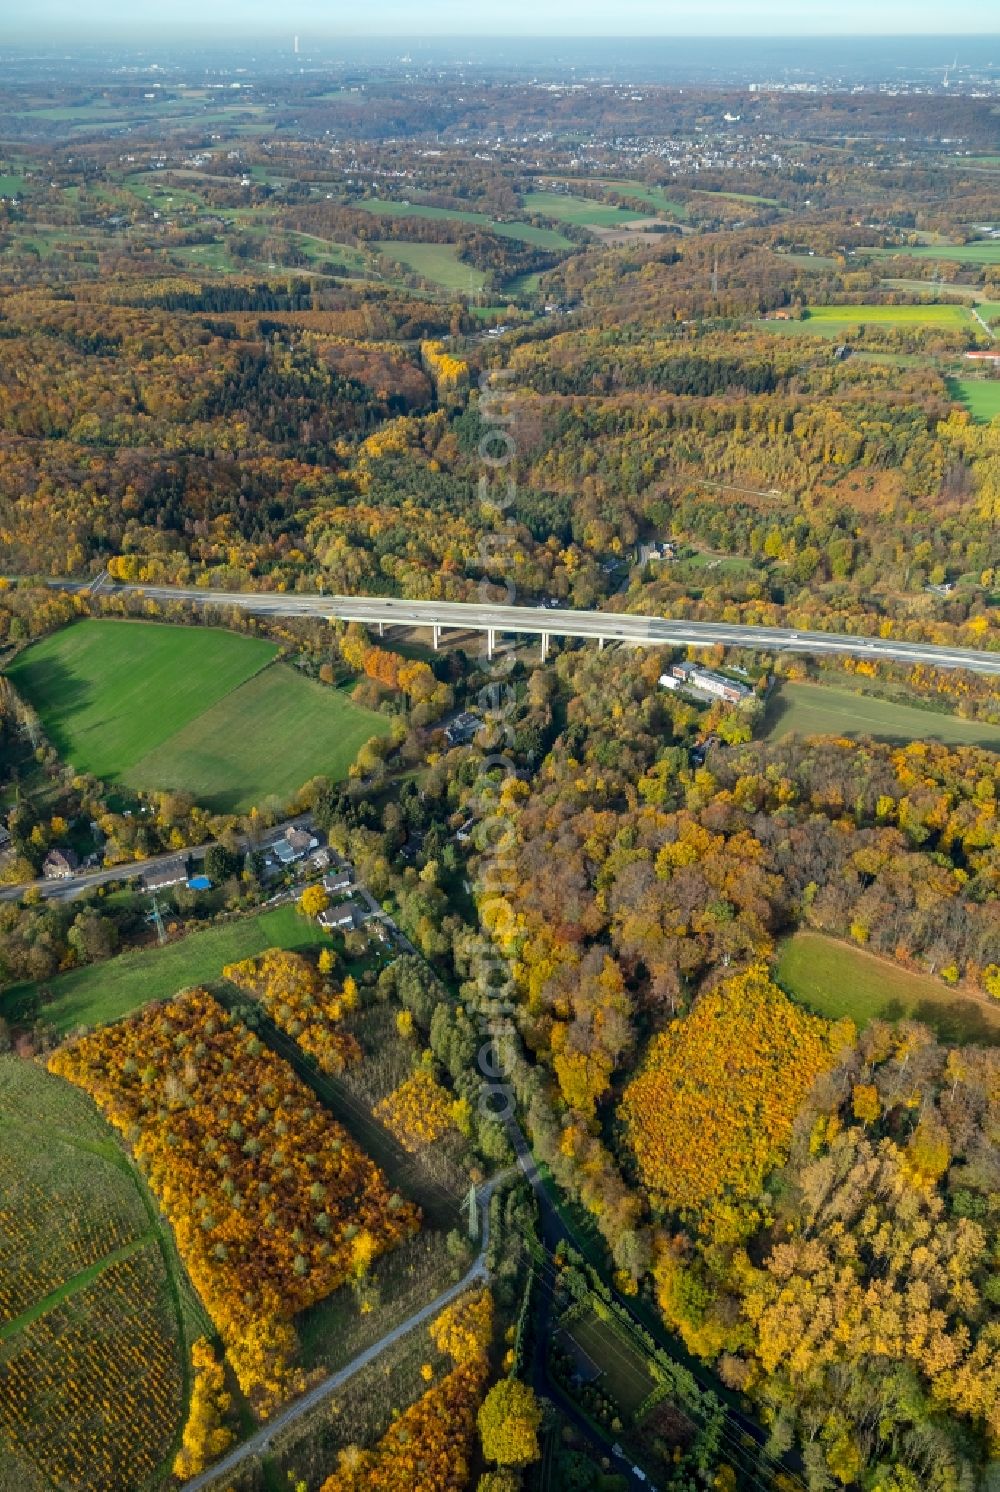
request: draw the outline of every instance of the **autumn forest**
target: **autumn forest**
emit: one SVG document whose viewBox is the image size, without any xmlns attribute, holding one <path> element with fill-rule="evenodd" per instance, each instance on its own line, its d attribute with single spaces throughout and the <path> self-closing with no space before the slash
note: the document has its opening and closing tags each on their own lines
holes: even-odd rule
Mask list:
<svg viewBox="0 0 1000 1492">
<path fill-rule="evenodd" d="M 1000 81 L 969 62 L 945 85 L 639 80 L 609 65 L 600 82 L 451 62 L 300 60 L 269 61 L 164 52 L 163 66 L 81 55 L 76 71 L 16 51 L 0 82 L 0 1492 L 274 1492 L 620 1492 L 645 1485 L 678 1492 L 979 1492 L 1000 1467 L 1000 794 L 1000 602 Z M 331 597 L 534 607 L 554 616 L 551 638 L 348 619 L 323 613 Z M 785 643 L 644 644 L 560 635 L 557 615 L 579 611 L 784 630 Z M 843 653 L 808 648 L 806 632 L 851 639 Z"/>
</svg>

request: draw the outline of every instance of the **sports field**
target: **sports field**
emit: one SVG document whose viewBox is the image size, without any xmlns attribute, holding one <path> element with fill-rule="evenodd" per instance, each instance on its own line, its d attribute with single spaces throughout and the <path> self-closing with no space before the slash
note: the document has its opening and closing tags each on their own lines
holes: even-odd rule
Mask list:
<svg viewBox="0 0 1000 1492">
<path fill-rule="evenodd" d="M 641 218 L 642 214 L 634 210 L 620 208 L 595 200 L 568 194 L 541 191 L 523 194 L 523 204 L 526 211 L 575 225 L 605 227 L 625 226 Z"/>
<path fill-rule="evenodd" d="M 845 942 L 811 930 L 797 931 L 780 946 L 775 973 L 776 980 L 789 995 L 819 1014 L 832 1019 L 848 1016 L 862 1027 L 874 1018 L 890 1019 L 913 1018 L 931 1026 L 943 1040 L 958 1042 L 983 1041 L 1000 1044 L 1000 1003 L 953 990 L 932 976 L 915 973 Z"/>
<path fill-rule="evenodd" d="M 86 1486 L 100 1492 L 144 1483 L 165 1465 L 179 1437 L 187 1383 L 187 1341 L 201 1329 L 199 1312 L 143 1184 L 88 1098 L 33 1063 L 0 1055 L 0 1490 L 25 1492 L 37 1486 Z"/>
<path fill-rule="evenodd" d="M 485 283 L 485 274 L 471 265 L 467 265 L 458 258 L 456 245 L 450 244 L 401 242 L 392 240 L 372 241 L 371 247 L 386 257 L 395 261 L 423 278 L 448 290 L 469 293 L 478 293 Z"/>
<path fill-rule="evenodd" d="M 272 795 L 285 799 L 313 775 L 343 776 L 362 742 L 389 729 L 386 719 L 356 706 L 342 693 L 324 688 L 285 664 L 273 662 L 278 650 L 270 643 L 216 629 L 93 619 L 77 623 L 39 642 L 19 656 L 8 671 L 15 686 L 37 710 L 46 733 L 63 758 L 79 770 L 142 790 L 186 789 L 216 812 L 240 812 Z"/>
<path fill-rule="evenodd" d="M 962 720 L 956 716 L 819 684 L 803 683 L 783 683 L 769 702 L 765 718 L 766 738 L 781 739 L 789 735 L 836 735 L 848 737 L 868 736 L 890 742 L 933 740 L 947 744 L 977 746 L 1000 752 L 1000 727 L 977 721 Z"/>
<path fill-rule="evenodd" d="M 68 971 L 42 983 L 16 985 L 0 996 L 0 1015 L 21 1021 L 36 1012 L 63 1036 L 82 1024 L 89 1027 L 118 1020 L 150 1000 L 170 998 L 182 988 L 219 979 L 223 965 L 256 955 L 273 946 L 302 951 L 326 940 L 314 923 L 301 917 L 290 904 L 251 917 L 210 927 L 164 946 L 125 953 L 108 961 Z"/>
<path fill-rule="evenodd" d="M 645 1400 L 655 1385 L 646 1365 L 646 1359 L 642 1352 L 631 1344 L 625 1332 L 609 1321 L 603 1320 L 595 1313 L 589 1313 L 568 1327 L 567 1332 L 601 1373 L 598 1385 L 613 1397 L 626 1414 L 632 1415 Z"/>
<path fill-rule="evenodd" d="M 977 422 L 988 423 L 1000 415 L 1000 379 L 948 379 L 948 387 L 952 396 L 961 402 Z"/>
</svg>

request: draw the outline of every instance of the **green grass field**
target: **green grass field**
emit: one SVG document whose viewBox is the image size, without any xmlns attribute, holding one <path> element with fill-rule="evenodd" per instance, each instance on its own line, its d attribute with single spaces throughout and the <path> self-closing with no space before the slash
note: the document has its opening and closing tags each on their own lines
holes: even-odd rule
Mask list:
<svg viewBox="0 0 1000 1492">
<path fill-rule="evenodd" d="M 878 740 L 903 743 L 920 740 L 933 740 L 952 745 L 977 746 L 1000 752 L 1000 727 L 977 721 L 969 721 L 927 709 L 820 684 L 804 683 L 783 683 L 769 702 L 765 719 L 767 739 L 781 739 L 794 733 L 802 736 L 826 734 L 850 737 L 870 736 Z"/>
<path fill-rule="evenodd" d="M 360 746 L 374 735 L 388 734 L 389 722 L 382 716 L 356 706 L 343 691 L 334 691 L 302 676 L 291 666 L 279 662 L 219 700 L 122 774 L 126 786 L 149 789 L 184 788 L 217 812 L 241 812 L 273 795 L 285 801 L 313 776 L 344 777 Z"/>
<path fill-rule="evenodd" d="M 1000 379 L 948 379 L 948 387 L 952 397 L 961 402 L 977 422 L 988 423 L 1000 416 Z"/>
<path fill-rule="evenodd" d="M 960 331 L 969 329 L 982 331 L 968 306 L 926 303 L 918 306 L 855 305 L 811 306 L 801 320 L 779 321 L 759 317 L 754 323 L 758 329 L 774 334 L 788 336 L 814 336 L 838 340 L 861 329 L 896 328 Z"/>
<path fill-rule="evenodd" d="M 669 197 L 662 188 L 652 187 L 638 180 L 628 179 L 589 177 L 585 178 L 563 177 L 550 178 L 562 181 L 569 187 L 578 187 L 584 194 L 588 185 L 594 185 L 612 189 L 622 195 L 645 202 L 653 209 L 667 213 L 675 218 L 683 220 L 688 217 L 688 209 L 684 204 Z"/>
<path fill-rule="evenodd" d="M 644 1356 L 630 1344 L 626 1335 L 611 1322 L 591 1313 L 572 1323 L 566 1331 L 603 1373 L 597 1384 L 612 1396 L 627 1415 L 632 1416 L 656 1385 L 648 1372 Z"/>
<path fill-rule="evenodd" d="M 483 272 L 459 261 L 455 244 L 416 243 L 387 240 L 373 242 L 371 246 L 387 258 L 396 262 L 427 280 L 448 290 L 471 294 L 482 290 L 486 278 Z"/>
<path fill-rule="evenodd" d="M 980 240 L 965 244 L 922 244 L 913 246 L 871 249 L 859 251 L 877 257 L 902 257 L 920 259 L 934 259 L 974 265 L 989 265 L 1000 264 L 1000 240 Z"/>
<path fill-rule="evenodd" d="M 240 812 L 272 795 L 285 799 L 313 775 L 343 776 L 362 742 L 389 729 L 384 717 L 355 706 L 342 692 L 329 690 L 275 659 L 275 645 L 221 630 L 138 622 L 85 620 L 44 639 L 20 655 L 8 671 L 15 686 L 37 710 L 47 734 L 63 758 L 77 769 L 142 790 L 190 790 L 207 806 L 221 812 Z"/>
<path fill-rule="evenodd" d="M 181 989 L 208 981 L 217 981 L 225 964 L 254 956 L 273 946 L 303 951 L 325 940 L 315 924 L 301 918 L 291 905 L 271 909 L 256 916 L 214 926 L 158 948 L 128 952 L 106 962 L 71 970 L 42 983 L 16 985 L 0 996 L 0 1015 L 23 1021 L 35 1011 L 62 1036 L 82 1025 L 90 1027 L 118 1020 L 150 1000 L 170 998 Z"/>
<path fill-rule="evenodd" d="M 783 262 L 791 263 L 805 269 L 814 270 L 821 270 L 836 268 L 838 261 L 831 256 L 816 254 L 785 252 L 781 252 L 780 256 Z"/>
<path fill-rule="evenodd" d="M 136 762 L 270 662 L 279 650 L 272 644 L 222 631 L 136 622 L 88 619 L 52 634 L 18 656 L 8 670 L 12 683 L 37 710 L 47 735 L 61 755 L 79 770 L 107 778 L 120 778 Z"/>
<path fill-rule="evenodd" d="M 802 324 L 808 331 L 813 323 L 853 329 L 860 325 L 885 326 L 923 326 L 965 329 L 974 323 L 968 308 L 960 305 L 927 303 L 919 305 L 837 305 L 809 307 Z"/>
<path fill-rule="evenodd" d="M 789 995 L 819 1014 L 834 1019 L 849 1015 L 860 1027 L 877 1018 L 889 1019 L 914 1018 L 926 1023 L 945 1041 L 1000 1043 L 1000 1004 L 964 994 L 927 975 L 914 973 L 852 945 L 810 930 L 800 930 L 785 941 L 779 950 L 775 973 L 776 980 Z"/>
<path fill-rule="evenodd" d="M 562 248 L 573 247 L 570 241 L 557 231 L 519 222 L 499 222 L 477 211 L 435 207 L 390 199 L 377 199 L 356 200 L 351 205 L 364 210 L 390 217 L 434 219 L 479 224 L 497 235 L 543 247 Z"/>
<path fill-rule="evenodd" d="M 640 219 L 642 215 L 638 211 L 615 207 L 596 200 L 568 194 L 541 191 L 523 194 L 524 210 L 574 225 L 608 227 L 625 226 Z"/>
</svg>

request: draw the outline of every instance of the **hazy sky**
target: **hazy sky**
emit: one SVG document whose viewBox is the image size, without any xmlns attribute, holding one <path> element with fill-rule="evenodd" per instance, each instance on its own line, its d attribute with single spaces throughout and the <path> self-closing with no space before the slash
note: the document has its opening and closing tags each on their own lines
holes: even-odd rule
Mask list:
<svg viewBox="0 0 1000 1492">
<path fill-rule="evenodd" d="M 929 0 L 701 0 L 697 5 L 688 0 L 363 0 L 351 6 L 327 0 L 150 0 L 0 0 L 0 34 L 57 38 L 96 32 L 133 36 L 142 31 L 164 35 L 189 30 L 235 34 L 242 38 L 297 30 L 303 38 L 344 36 L 487 35 L 756 35 L 997 33 L 1000 29 L 1000 8 L 996 0 L 956 0 L 944 7 Z"/>
</svg>

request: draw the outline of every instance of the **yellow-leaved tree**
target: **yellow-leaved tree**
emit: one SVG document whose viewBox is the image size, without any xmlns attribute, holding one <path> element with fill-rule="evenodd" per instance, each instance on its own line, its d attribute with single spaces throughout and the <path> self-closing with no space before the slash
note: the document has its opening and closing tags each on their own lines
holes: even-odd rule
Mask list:
<svg viewBox="0 0 1000 1492">
<path fill-rule="evenodd" d="M 513 1377 L 500 1380 L 490 1389 L 479 1411 L 478 1422 L 484 1457 L 503 1467 L 525 1467 L 539 1458 L 538 1430 L 541 1423 L 541 1410 L 534 1392 L 528 1385 Z"/>
</svg>

